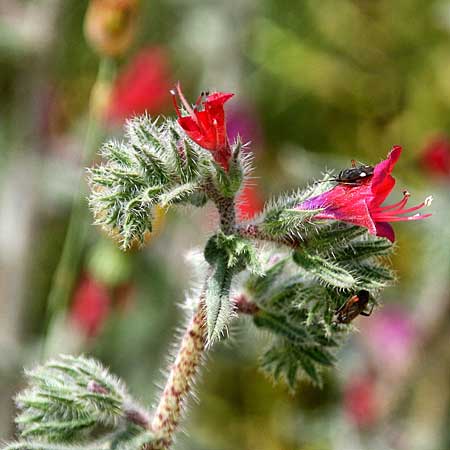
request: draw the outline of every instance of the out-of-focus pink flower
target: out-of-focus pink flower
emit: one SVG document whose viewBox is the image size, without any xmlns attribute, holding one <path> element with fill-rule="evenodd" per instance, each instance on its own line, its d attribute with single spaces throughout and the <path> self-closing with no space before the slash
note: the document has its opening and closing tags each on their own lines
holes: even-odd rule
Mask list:
<svg viewBox="0 0 450 450">
<path fill-rule="evenodd" d="M 95 337 L 100 331 L 109 314 L 111 299 L 107 287 L 87 275 L 80 280 L 75 290 L 70 311 L 70 318 L 76 326 L 88 337 Z"/>
<path fill-rule="evenodd" d="M 239 106 L 232 107 L 228 110 L 227 121 L 227 131 L 230 142 L 234 142 L 239 134 L 243 143 L 251 142 L 250 148 L 257 155 L 263 147 L 263 133 L 262 128 L 257 119 L 255 111 L 243 105 L 237 105 Z"/>
<path fill-rule="evenodd" d="M 371 426 L 377 419 L 379 410 L 378 405 L 376 391 L 375 379 L 373 375 L 369 373 L 361 374 L 351 377 L 344 388 L 343 400 L 343 404 L 346 415 L 353 424 L 361 428 L 366 428 Z"/>
<path fill-rule="evenodd" d="M 119 75 L 112 90 L 109 108 L 106 115 L 108 119 L 114 122 L 121 122 L 130 117 L 144 113 L 146 111 L 152 114 L 159 114 L 162 110 L 166 109 L 170 101 L 169 90 L 172 84 L 169 59 L 164 48 L 160 47 L 152 47 L 141 50 L 130 62 Z"/>
<path fill-rule="evenodd" d="M 421 157 L 421 166 L 431 175 L 435 176 L 450 177 L 450 142 L 448 138 L 444 136 L 433 138 L 425 147 Z"/>
<path fill-rule="evenodd" d="M 367 228 L 370 234 L 385 237 L 394 243 L 395 239 L 394 231 L 389 222 L 419 220 L 430 216 L 432 214 L 417 214 L 410 216 L 401 216 L 420 209 L 431 204 L 432 197 L 428 197 L 425 201 L 415 207 L 405 208 L 410 195 L 406 190 L 404 193 L 404 197 L 400 202 L 386 206 L 381 206 L 394 187 L 395 181 L 391 174 L 395 165 L 401 154 L 402 150 L 401 146 L 394 146 L 387 158 L 375 166 L 373 175 L 361 180 L 354 184 L 339 183 L 332 189 L 308 200 L 298 205 L 297 209 L 305 210 L 322 209 L 314 218 L 338 220 Z"/>
<path fill-rule="evenodd" d="M 207 95 L 201 94 L 193 107 L 189 104 L 183 94 L 179 82 L 175 89 L 171 91 L 176 112 L 178 116 L 178 122 L 188 136 L 201 147 L 210 151 L 214 157 L 215 161 L 220 164 L 227 172 L 231 155 L 231 150 L 227 134 L 224 105 L 234 94 L 230 93 L 216 92 Z M 178 96 L 188 115 L 183 116 L 177 101 Z"/>
<path fill-rule="evenodd" d="M 418 331 L 415 324 L 407 312 L 397 307 L 386 307 L 375 314 L 372 319 L 366 323 L 362 332 L 363 334 L 365 343 L 377 366 L 382 367 L 385 373 L 389 372 L 393 375 L 398 375 L 404 373 L 408 368 L 418 336 Z"/>
<path fill-rule="evenodd" d="M 250 182 L 251 183 L 246 183 L 243 189 L 238 197 L 237 204 L 238 216 L 240 220 L 250 219 L 258 213 L 263 209 L 264 203 L 262 195 L 260 190 L 257 185 L 254 181 Z"/>
</svg>

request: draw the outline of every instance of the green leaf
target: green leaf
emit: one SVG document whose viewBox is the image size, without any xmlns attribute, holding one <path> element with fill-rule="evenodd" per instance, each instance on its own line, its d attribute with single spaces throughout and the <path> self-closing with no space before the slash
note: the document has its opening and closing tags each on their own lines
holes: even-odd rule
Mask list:
<svg viewBox="0 0 450 450">
<path fill-rule="evenodd" d="M 307 274 L 321 281 L 327 285 L 343 289 L 350 289 L 355 285 L 356 281 L 350 272 L 333 261 L 328 260 L 318 256 L 312 256 L 301 250 L 294 252 L 293 257 L 294 261 L 301 267 L 302 267 Z"/>
<path fill-rule="evenodd" d="M 98 444 L 93 443 L 88 445 L 85 443 L 82 445 L 77 446 L 71 445 L 58 444 L 33 440 L 34 441 L 22 440 L 23 441 L 11 442 L 0 448 L 3 450 L 105 450 L 104 445 Z"/>
<path fill-rule="evenodd" d="M 348 246 L 350 241 L 363 235 L 367 235 L 367 230 L 363 227 L 353 226 L 337 221 L 318 226 L 315 230 L 312 230 L 304 236 L 304 243 L 301 245 L 309 250 L 321 254 L 327 254 L 331 251 L 334 252 L 343 246 Z"/>
<path fill-rule="evenodd" d="M 262 233 L 273 238 L 286 239 L 288 240 L 294 238 L 302 240 L 308 229 L 312 230 L 316 228 L 316 225 L 312 224 L 311 219 L 321 210 L 307 210 L 303 211 L 297 210 L 283 209 L 281 210 L 274 210 L 266 213 L 262 222 L 258 225 Z"/>
<path fill-rule="evenodd" d="M 260 274 L 255 274 L 249 277 L 245 285 L 246 289 L 252 296 L 256 302 L 260 302 L 262 298 L 267 296 L 267 294 L 275 285 L 283 273 L 284 269 L 285 269 L 288 258 L 282 258 L 276 262 L 268 269 Z"/>
<path fill-rule="evenodd" d="M 233 271 L 228 268 L 226 263 L 221 257 L 215 262 L 214 272 L 209 281 L 206 291 L 205 297 L 207 324 L 207 340 L 208 346 L 211 346 L 215 341 L 219 339 L 222 334 L 229 323 L 233 315 L 233 306 L 229 296 Z"/>
<path fill-rule="evenodd" d="M 354 263 L 347 264 L 350 270 L 354 273 L 358 280 L 357 286 L 361 289 L 365 289 L 369 291 L 376 290 L 389 286 L 394 282 L 396 278 L 394 273 L 389 268 L 376 264 L 356 262 Z"/>
<path fill-rule="evenodd" d="M 390 254 L 392 251 L 392 243 L 386 239 L 377 238 L 373 239 L 358 241 L 352 241 L 347 246 L 336 251 L 334 251 L 333 256 L 336 261 L 353 261 L 371 258 L 377 256 L 382 256 Z"/>
<path fill-rule="evenodd" d="M 214 265 L 218 259 L 224 260 L 227 268 L 231 270 L 236 274 L 248 268 L 252 272 L 260 274 L 261 269 L 258 257 L 253 243 L 249 240 L 238 235 L 227 235 L 219 231 L 209 239 L 205 247 L 204 253 L 205 259 L 209 264 Z"/>
<path fill-rule="evenodd" d="M 288 322 L 284 316 L 273 314 L 266 311 L 260 311 L 253 319 L 256 326 L 260 328 L 265 328 L 280 336 L 285 338 L 290 341 L 297 344 L 303 344 L 308 343 L 308 335 L 302 327 L 302 323 L 296 324 Z"/>
<path fill-rule="evenodd" d="M 155 441 L 155 437 L 152 432 L 147 430 L 143 431 L 143 430 L 134 426 L 131 426 L 117 434 L 114 438 L 111 443 L 110 450 L 141 450 L 145 446 L 150 444 Z"/>
<path fill-rule="evenodd" d="M 309 379 L 312 383 L 320 386 L 322 382 L 319 371 L 315 363 L 297 347 L 285 341 L 281 340 L 275 343 L 261 358 L 260 363 L 264 371 L 270 375 L 277 381 L 283 378 L 292 391 L 295 389 L 298 380 L 303 377 Z"/>
<path fill-rule="evenodd" d="M 165 207 L 172 204 L 178 203 L 182 203 L 188 200 L 192 195 L 199 188 L 198 184 L 194 183 L 187 183 L 185 184 L 179 185 L 175 187 L 161 195 L 159 199 L 161 206 Z"/>
</svg>

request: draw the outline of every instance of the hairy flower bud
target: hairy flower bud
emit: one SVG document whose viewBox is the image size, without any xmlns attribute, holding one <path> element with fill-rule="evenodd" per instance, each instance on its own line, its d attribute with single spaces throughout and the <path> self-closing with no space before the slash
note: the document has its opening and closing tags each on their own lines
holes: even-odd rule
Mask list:
<svg viewBox="0 0 450 450">
<path fill-rule="evenodd" d="M 138 5 L 138 0 L 91 0 L 86 14 L 85 23 L 85 34 L 86 38 L 92 47 L 100 54 L 104 56 L 116 57 L 121 55 L 128 49 L 131 44 L 135 34 Z"/>
</svg>

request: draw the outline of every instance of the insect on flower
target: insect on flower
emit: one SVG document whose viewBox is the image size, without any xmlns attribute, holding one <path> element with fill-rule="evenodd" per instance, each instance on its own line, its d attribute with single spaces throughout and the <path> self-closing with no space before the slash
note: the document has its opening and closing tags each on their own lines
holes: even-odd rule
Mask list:
<svg viewBox="0 0 450 450">
<path fill-rule="evenodd" d="M 296 209 L 303 210 L 322 209 L 313 218 L 317 220 L 337 220 L 368 228 L 369 234 L 387 238 L 392 242 L 396 241 L 394 231 L 390 223 L 402 221 L 414 221 L 424 219 L 432 214 L 417 214 L 406 216 L 406 215 L 431 205 L 432 197 L 430 196 L 417 206 L 406 208 L 410 195 L 408 191 L 404 191 L 403 199 L 394 204 L 381 206 L 393 189 L 395 184 L 395 179 L 391 174 L 403 150 L 400 146 L 394 146 L 387 158 L 376 165 L 369 177 L 365 176 L 356 183 L 339 183 L 331 189 L 307 200 L 297 205 Z M 359 168 L 349 169 L 356 170 L 353 175 L 359 172 Z"/>
<path fill-rule="evenodd" d="M 357 166 L 355 160 L 352 160 L 352 167 L 350 168 L 343 169 L 338 173 L 337 177 L 317 182 L 317 183 L 333 181 L 337 182 L 340 184 L 355 185 L 359 184 L 373 176 L 375 167 L 373 166 L 361 164 L 362 165 Z"/>
<path fill-rule="evenodd" d="M 360 290 L 358 293 L 352 296 L 336 311 L 336 315 L 335 322 L 341 324 L 347 324 L 354 320 L 357 316 L 361 315 L 366 316 L 370 316 L 373 310 L 373 305 L 369 312 L 365 311 L 370 299 L 370 293 L 366 290 Z"/>
<path fill-rule="evenodd" d="M 353 185 L 358 184 L 363 181 L 370 177 L 374 175 L 374 166 L 364 165 L 364 164 L 357 166 L 355 160 L 352 160 L 352 166 L 353 167 L 341 170 L 336 178 L 335 178 L 330 181 L 335 181 L 342 184 L 349 184 Z"/>
</svg>

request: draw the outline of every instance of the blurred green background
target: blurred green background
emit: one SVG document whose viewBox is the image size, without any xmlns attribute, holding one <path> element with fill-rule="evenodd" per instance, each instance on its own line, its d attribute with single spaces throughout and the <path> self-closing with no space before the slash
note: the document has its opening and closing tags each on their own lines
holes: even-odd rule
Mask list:
<svg viewBox="0 0 450 450">
<path fill-rule="evenodd" d="M 257 349 L 267 344 L 244 319 L 230 329 L 230 338 L 214 347 L 197 387 L 198 403 L 191 401 L 188 418 L 175 448 L 187 450 L 448 450 L 450 446 L 450 83 L 450 0 L 383 0 L 314 0 L 142 1 L 138 9 L 133 42 L 113 61 L 118 78 L 91 95 L 100 58 L 82 33 L 88 0 L 1 0 L 0 11 L 0 439 L 10 439 L 14 432 L 12 395 L 22 386 L 21 370 L 56 352 L 86 352 L 101 359 L 128 382 L 132 393 L 149 405 L 156 400 L 173 339 L 184 322 L 183 299 L 195 279 L 192 264 L 184 257 L 193 248 L 201 248 L 214 228 L 213 210 L 184 210 L 167 213 L 144 250 L 122 253 L 100 230 L 90 225 L 67 309 L 48 325 L 47 300 L 67 228 L 73 195 L 78 189 L 90 102 L 98 125 L 97 140 L 120 135 L 124 119 L 134 113 L 173 114 L 168 89 L 179 79 L 192 102 L 201 90 L 222 90 L 237 94 L 227 105 L 229 136 L 242 135 L 255 155 L 256 180 L 241 214 L 257 213 L 262 201 L 283 190 L 305 185 L 326 169 L 347 167 L 351 158 L 368 163 L 378 163 L 395 143 L 405 147 L 397 171 L 396 199 L 407 186 L 415 205 L 431 193 L 434 197 L 431 220 L 396 226 L 398 248 L 392 262 L 398 273 L 399 284 L 383 293 L 384 308 L 356 321 L 359 332 L 352 336 L 339 356 L 338 369 L 328 374 L 322 390 L 303 383 L 294 396 L 283 386 L 275 386 L 257 370 Z"/>
</svg>

